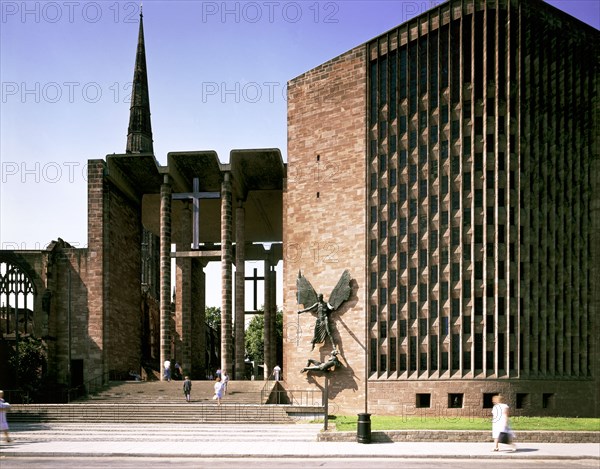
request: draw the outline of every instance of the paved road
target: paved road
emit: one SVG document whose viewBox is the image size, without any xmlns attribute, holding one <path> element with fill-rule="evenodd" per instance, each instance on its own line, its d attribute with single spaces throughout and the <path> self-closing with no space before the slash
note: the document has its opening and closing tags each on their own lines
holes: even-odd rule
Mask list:
<svg viewBox="0 0 600 469">
<path fill-rule="evenodd" d="M 0 455 L 0 468 L 5 469 L 45 469 L 50 468 L 73 469 L 103 469 L 108 467 L 116 469 L 160 468 L 195 469 L 199 468 L 254 469 L 363 469 L 367 468 L 386 469 L 452 469 L 481 469 L 482 460 L 423 458 L 419 459 L 403 458 L 353 459 L 349 457 L 341 459 L 337 458 L 315 458 L 308 460 L 301 458 L 206 458 L 198 457 L 172 458 L 156 457 L 152 458 L 134 457 L 61 457 L 34 457 L 4 458 Z M 598 469 L 598 462 L 591 460 L 522 460 L 511 460 L 509 465 L 505 460 L 485 461 L 486 469 L 563 469 L 567 468 L 580 469 Z"/>
<path fill-rule="evenodd" d="M 349 469 L 367 467 L 387 468 L 410 467 L 474 467 L 480 468 L 483 460 L 488 469 L 504 467 L 542 467 L 546 469 L 568 467 L 600 467 L 600 444 L 571 444 L 521 443 L 514 454 L 507 451 L 491 452 L 492 443 L 406 442 L 367 444 L 352 442 L 317 442 L 317 435 L 323 426 L 312 424 L 278 425 L 220 425 L 145 424 L 92 424 L 13 424 L 10 431 L 14 441 L 0 445 L 0 468 L 92 467 L 163 467 L 172 463 L 178 467 L 213 467 L 225 464 L 229 468 L 307 468 L 317 467 Z M 212 465 L 204 464 L 212 460 Z"/>
</svg>

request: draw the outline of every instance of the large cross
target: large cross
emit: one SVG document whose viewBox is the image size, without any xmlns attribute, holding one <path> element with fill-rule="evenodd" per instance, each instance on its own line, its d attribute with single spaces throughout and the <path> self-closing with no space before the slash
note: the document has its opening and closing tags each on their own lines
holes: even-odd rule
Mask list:
<svg viewBox="0 0 600 469">
<path fill-rule="evenodd" d="M 252 277 L 245 277 L 245 280 L 252 280 L 253 282 L 253 303 L 254 311 L 258 310 L 257 306 L 257 302 L 258 290 L 257 288 L 258 280 L 264 280 L 264 277 L 259 277 L 257 273 L 257 269 L 255 267 L 254 270 L 254 276 Z"/>
<path fill-rule="evenodd" d="M 187 200 L 191 199 L 193 202 L 193 236 L 192 249 L 199 249 L 200 239 L 199 229 L 200 215 L 200 199 L 216 199 L 220 198 L 220 192 L 200 192 L 199 187 L 199 180 L 197 177 L 193 179 L 193 192 L 181 193 L 172 194 L 172 198 L 176 200 Z"/>
</svg>

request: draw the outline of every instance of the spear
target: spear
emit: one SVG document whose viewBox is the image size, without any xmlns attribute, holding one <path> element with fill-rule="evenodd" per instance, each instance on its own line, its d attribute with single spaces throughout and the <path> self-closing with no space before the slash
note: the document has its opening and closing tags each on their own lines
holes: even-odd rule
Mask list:
<svg viewBox="0 0 600 469">
<path fill-rule="evenodd" d="M 296 344 L 298 348 L 299 342 L 299 329 L 300 331 L 299 324 L 299 314 L 296 314 L 297 320 L 297 321 Z M 300 296 L 300 292 L 298 286 L 298 280 L 297 283 L 297 304 L 299 307 Z M 298 279 L 300 279 L 301 275 L 301 271 L 299 268 Z"/>
</svg>

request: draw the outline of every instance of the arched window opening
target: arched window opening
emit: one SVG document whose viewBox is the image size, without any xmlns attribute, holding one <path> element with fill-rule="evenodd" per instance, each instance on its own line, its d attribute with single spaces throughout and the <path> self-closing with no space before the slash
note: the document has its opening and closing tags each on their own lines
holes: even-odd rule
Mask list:
<svg viewBox="0 0 600 469">
<path fill-rule="evenodd" d="M 34 330 L 34 304 L 35 292 L 33 283 L 27 274 L 16 265 L 6 262 L 0 262 L 0 335 L 6 339 L 16 339 L 20 336 L 33 334 Z"/>
</svg>

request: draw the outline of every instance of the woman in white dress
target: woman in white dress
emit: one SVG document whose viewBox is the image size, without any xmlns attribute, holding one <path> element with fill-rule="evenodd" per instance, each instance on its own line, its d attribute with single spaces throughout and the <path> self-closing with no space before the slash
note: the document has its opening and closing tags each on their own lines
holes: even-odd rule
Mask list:
<svg viewBox="0 0 600 469">
<path fill-rule="evenodd" d="M 215 379 L 214 390 L 214 394 L 213 399 L 217 400 L 217 403 L 220 407 L 221 403 L 221 400 L 223 396 L 223 388 L 220 376 Z"/>
<path fill-rule="evenodd" d="M 3 397 L 4 395 L 3 391 L 0 390 L 0 430 L 4 435 L 7 442 L 12 441 L 9 436 L 8 429 L 9 429 L 6 416 L 8 408 L 10 408 L 10 404 L 4 401 Z"/>
<path fill-rule="evenodd" d="M 229 377 L 226 371 L 224 369 L 222 372 L 222 379 L 221 383 L 222 389 L 222 394 L 224 397 L 227 393 L 227 388 L 229 380 Z"/>
<path fill-rule="evenodd" d="M 499 395 L 494 395 L 492 401 L 494 405 L 492 411 L 493 418 L 492 421 L 492 436 L 494 440 L 494 446 L 493 451 L 499 451 L 499 443 L 510 444 L 512 452 L 516 451 L 516 446 L 512 441 L 514 436 L 509 424 L 509 406 L 504 401 L 503 396 Z M 501 433 L 507 434 L 506 440 L 501 439 Z"/>
</svg>

